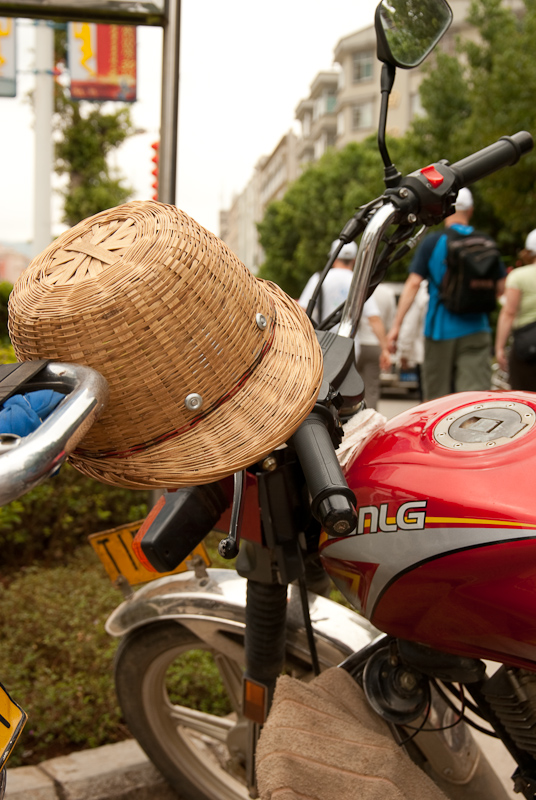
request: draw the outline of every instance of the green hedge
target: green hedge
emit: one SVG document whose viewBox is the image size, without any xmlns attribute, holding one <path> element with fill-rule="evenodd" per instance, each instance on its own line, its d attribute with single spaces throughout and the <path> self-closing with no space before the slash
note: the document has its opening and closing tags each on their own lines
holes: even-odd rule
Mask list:
<svg viewBox="0 0 536 800">
<path fill-rule="evenodd" d="M 10 767 L 33 763 L 74 750 L 119 741 L 129 735 L 122 723 L 113 685 L 113 660 L 117 642 L 109 637 L 104 630 L 104 623 L 108 615 L 122 599 L 118 590 L 113 588 L 93 553 L 86 547 L 64 565 L 48 569 L 35 566 L 22 569 L 12 581 L 6 580 L 0 587 L 0 679 L 12 697 L 27 711 L 28 721 L 9 762 Z"/>
<path fill-rule="evenodd" d="M 12 696 L 28 713 L 28 721 L 9 761 L 9 767 L 32 764 L 79 749 L 117 742 L 130 736 L 121 716 L 116 697 L 113 676 L 113 661 L 118 642 L 106 634 L 104 624 L 109 614 L 123 599 L 119 591 L 113 587 L 93 550 L 86 545 L 67 558 L 63 565 L 49 568 L 38 566 L 26 567 L 0 581 L 0 680 Z M 230 712 L 217 670 L 209 653 L 200 650 L 187 653 L 169 676 L 168 688 L 175 702 L 211 713 L 225 714 Z M 220 561 L 216 551 L 218 536 L 211 534 L 207 542 L 209 552 L 215 563 Z"/>
<path fill-rule="evenodd" d="M 146 516 L 149 498 L 148 492 L 139 492 L 108 486 L 84 476 L 67 463 L 63 465 L 58 474 L 10 504 L 0 508 L 0 540 L 1 556 L 0 571 L 2 575 L 16 567 L 30 564 L 36 561 L 46 564 L 57 562 L 86 542 L 89 534 L 141 519 Z"/>
</svg>

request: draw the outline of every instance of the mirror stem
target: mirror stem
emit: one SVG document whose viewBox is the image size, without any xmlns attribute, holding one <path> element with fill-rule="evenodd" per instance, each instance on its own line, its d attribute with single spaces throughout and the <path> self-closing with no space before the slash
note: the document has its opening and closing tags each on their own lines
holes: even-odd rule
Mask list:
<svg viewBox="0 0 536 800">
<path fill-rule="evenodd" d="M 381 77 L 381 97 L 380 116 L 378 130 L 378 146 L 384 165 L 384 182 L 387 188 L 392 188 L 398 185 L 402 176 L 401 174 L 392 163 L 387 149 L 385 137 L 389 96 L 393 86 L 396 70 L 394 65 L 387 63 L 383 63 Z"/>
</svg>

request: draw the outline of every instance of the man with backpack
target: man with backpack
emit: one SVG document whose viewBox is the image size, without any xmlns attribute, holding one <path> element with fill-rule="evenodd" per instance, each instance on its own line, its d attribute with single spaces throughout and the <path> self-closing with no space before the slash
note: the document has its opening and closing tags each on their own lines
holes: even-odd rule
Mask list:
<svg viewBox="0 0 536 800">
<path fill-rule="evenodd" d="M 394 353 L 402 321 L 411 305 L 423 280 L 427 279 L 430 297 L 425 323 L 425 348 L 423 368 L 423 400 L 430 400 L 453 392 L 491 389 L 491 331 L 488 314 L 496 307 L 496 298 L 503 292 L 506 270 L 493 240 L 487 235 L 477 232 L 470 224 L 473 211 L 473 199 L 470 191 L 463 187 L 458 194 L 454 213 L 445 220 L 446 231 L 430 233 L 419 246 L 409 268 L 409 273 L 400 298 L 395 319 L 388 335 L 389 346 Z"/>
</svg>

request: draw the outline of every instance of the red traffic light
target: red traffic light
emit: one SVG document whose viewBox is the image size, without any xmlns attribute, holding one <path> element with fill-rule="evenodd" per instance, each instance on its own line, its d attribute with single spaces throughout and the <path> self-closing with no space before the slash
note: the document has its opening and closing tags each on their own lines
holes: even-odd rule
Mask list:
<svg viewBox="0 0 536 800">
<path fill-rule="evenodd" d="M 153 143 L 152 142 L 151 147 L 155 152 L 151 160 L 156 166 L 150 173 L 156 178 L 151 185 L 155 191 L 151 198 L 158 201 L 158 186 L 159 164 L 159 148 L 161 142 L 157 141 Z"/>
</svg>

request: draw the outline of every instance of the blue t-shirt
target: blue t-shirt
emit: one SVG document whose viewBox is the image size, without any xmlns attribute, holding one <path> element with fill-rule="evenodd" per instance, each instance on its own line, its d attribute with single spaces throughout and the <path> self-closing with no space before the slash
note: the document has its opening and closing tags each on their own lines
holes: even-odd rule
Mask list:
<svg viewBox="0 0 536 800">
<path fill-rule="evenodd" d="M 443 232 L 435 232 L 426 237 L 417 250 L 409 268 L 409 273 L 413 272 L 428 280 L 429 297 L 430 296 L 424 331 L 425 337 L 438 341 L 453 339 L 480 332 L 491 332 L 488 313 L 477 313 L 457 314 L 449 311 L 445 308 L 440 299 L 440 287 L 447 268 L 446 262 L 447 248 L 447 234 Z M 473 227 L 455 223 L 451 228 L 462 234 L 467 235 L 474 231 Z M 506 275 L 505 267 L 502 277 Z"/>
</svg>

